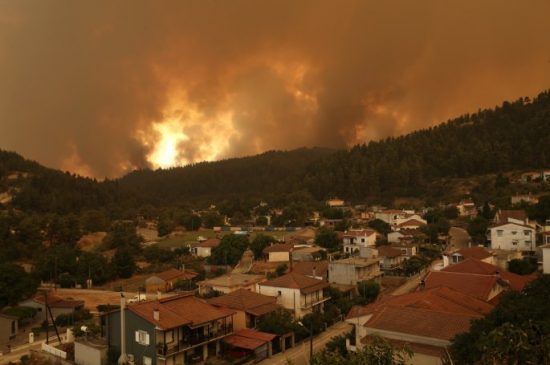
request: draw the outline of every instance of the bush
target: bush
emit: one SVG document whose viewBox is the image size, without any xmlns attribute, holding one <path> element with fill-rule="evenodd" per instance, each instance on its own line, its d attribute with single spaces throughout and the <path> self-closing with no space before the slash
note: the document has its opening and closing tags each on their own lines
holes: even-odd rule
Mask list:
<svg viewBox="0 0 550 365">
<path fill-rule="evenodd" d="M 536 271 L 538 267 L 536 258 L 526 257 L 522 259 L 514 259 L 508 262 L 508 271 L 520 275 L 527 275 L 531 274 Z"/>
</svg>

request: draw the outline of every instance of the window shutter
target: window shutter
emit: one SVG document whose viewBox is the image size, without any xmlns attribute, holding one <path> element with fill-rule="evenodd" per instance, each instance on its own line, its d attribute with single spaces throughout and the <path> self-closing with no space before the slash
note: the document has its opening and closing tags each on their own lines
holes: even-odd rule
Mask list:
<svg viewBox="0 0 550 365">
<path fill-rule="evenodd" d="M 135 331 L 135 341 L 139 343 L 140 339 L 139 331 Z"/>
<path fill-rule="evenodd" d="M 150 337 L 148 333 L 144 334 L 146 335 L 145 340 L 145 344 L 148 345 L 150 344 Z"/>
</svg>

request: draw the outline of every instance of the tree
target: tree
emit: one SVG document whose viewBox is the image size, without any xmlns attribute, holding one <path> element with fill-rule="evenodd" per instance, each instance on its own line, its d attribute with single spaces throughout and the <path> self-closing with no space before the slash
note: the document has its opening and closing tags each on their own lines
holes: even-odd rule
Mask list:
<svg viewBox="0 0 550 365">
<path fill-rule="evenodd" d="M 202 215 L 203 224 L 205 228 L 211 229 L 214 227 L 218 227 L 223 225 L 224 224 L 224 220 L 222 216 L 216 212 L 214 211 L 209 211 Z"/>
<path fill-rule="evenodd" d="M 540 197 L 538 203 L 531 206 L 528 210 L 530 218 L 539 221 L 537 222 L 543 223 L 550 218 L 550 195 L 545 195 Z"/>
<path fill-rule="evenodd" d="M 494 309 L 485 317 L 473 322 L 468 332 L 456 336 L 452 341 L 450 351 L 455 362 L 467 365 L 490 364 L 550 364 L 550 343 L 548 339 L 550 335 L 550 314 L 547 309 L 547 302 L 550 297 L 550 275 L 543 275 L 527 285 L 521 293 L 510 291 L 505 294 Z"/>
<path fill-rule="evenodd" d="M 415 274 L 419 272 L 430 263 L 429 262 L 428 260 L 420 256 L 412 256 L 410 259 L 406 260 L 403 264 L 403 270 L 405 274 L 405 275 L 410 276 Z"/>
<path fill-rule="evenodd" d="M 117 277 L 122 278 L 129 278 L 133 275 L 137 268 L 135 262 L 131 249 L 127 247 L 120 247 L 116 252 L 112 259 L 111 264 L 113 270 Z"/>
<path fill-rule="evenodd" d="M 258 216 L 255 222 L 256 226 L 267 226 L 268 222 L 268 220 L 266 216 Z"/>
<path fill-rule="evenodd" d="M 184 227 L 185 227 L 187 231 L 195 231 L 200 229 L 202 224 L 202 220 L 201 217 L 195 214 L 187 214 L 189 215 L 185 215 L 182 219 L 182 223 Z"/>
<path fill-rule="evenodd" d="M 366 281 L 362 281 L 357 284 L 357 288 L 362 304 L 367 304 L 375 301 L 378 296 L 380 292 L 380 285 L 376 281 L 372 280 L 368 280 Z"/>
<path fill-rule="evenodd" d="M 102 254 L 95 252 L 82 252 L 78 258 L 77 266 L 75 275 L 76 279 L 81 285 L 85 285 L 87 279 L 91 277 L 93 285 L 100 285 L 112 279 L 114 275 L 112 268 L 107 259 Z"/>
<path fill-rule="evenodd" d="M 291 313 L 284 309 L 279 309 L 279 310 L 269 313 L 261 318 L 260 322 L 258 324 L 258 329 L 263 332 L 274 333 L 272 334 L 283 335 L 297 330 L 299 326 L 295 321 Z"/>
<path fill-rule="evenodd" d="M 104 210 L 89 210 L 84 212 L 81 218 L 81 224 L 82 228 L 85 233 L 89 233 L 101 231 L 107 231 L 109 228 L 109 220 L 107 215 Z"/>
<path fill-rule="evenodd" d="M 516 274 L 523 275 L 528 275 L 534 273 L 538 268 L 536 258 L 525 257 L 521 259 L 514 259 L 508 262 L 508 271 Z"/>
<path fill-rule="evenodd" d="M 454 219 L 458 218 L 459 212 L 456 206 L 452 205 L 448 206 L 444 209 L 444 215 L 446 219 Z"/>
<path fill-rule="evenodd" d="M 33 275 L 26 273 L 24 269 L 21 266 L 10 263 L 0 263 L 0 307 L 8 305 L 13 305 L 24 299 L 29 297 L 35 293 L 39 282 Z"/>
<path fill-rule="evenodd" d="M 165 236 L 169 234 L 175 229 L 176 225 L 173 219 L 169 214 L 166 213 L 162 213 L 158 220 L 157 226 L 157 230 L 158 234 L 161 237 Z"/>
<path fill-rule="evenodd" d="M 276 242 L 276 240 L 273 236 L 264 234 L 258 234 L 254 239 L 250 245 L 250 249 L 254 252 L 254 257 L 258 260 L 262 258 L 263 256 L 263 250 L 267 247 Z"/>
<path fill-rule="evenodd" d="M 468 234 L 472 237 L 472 241 L 477 244 L 484 244 L 486 240 L 486 234 L 489 224 L 489 222 L 484 217 L 478 216 L 469 221 L 467 228 Z"/>
<path fill-rule="evenodd" d="M 391 226 L 387 223 L 384 221 L 380 219 L 375 219 L 373 220 L 368 222 L 368 226 L 371 228 L 384 235 L 386 235 L 392 231 Z"/>
<path fill-rule="evenodd" d="M 242 255 L 249 245 L 248 237 L 243 235 L 230 234 L 224 236 L 221 240 L 219 245 L 213 248 L 211 256 L 208 259 L 210 263 L 218 265 L 235 265 L 241 259 Z"/>
<path fill-rule="evenodd" d="M 367 364 L 380 365 L 407 365 L 413 354 L 406 346 L 396 348 L 391 345 L 388 341 L 383 338 L 376 336 L 369 336 L 370 341 L 360 350 L 356 352 L 349 352 L 344 355 L 340 352 L 324 350 L 314 355 L 311 361 L 312 365 L 363 365 Z"/>
<path fill-rule="evenodd" d="M 140 252 L 141 248 L 140 244 L 144 239 L 136 233 L 136 227 L 133 222 L 129 221 L 120 221 L 115 223 L 111 227 L 111 229 L 108 233 L 103 242 L 108 249 L 121 248 L 128 248 L 133 253 Z"/>
<path fill-rule="evenodd" d="M 277 276 L 281 276 L 285 274 L 285 273 L 288 269 L 288 267 L 286 263 L 280 263 L 276 268 L 275 272 Z"/>
<path fill-rule="evenodd" d="M 317 231 L 315 239 L 315 243 L 320 246 L 330 251 L 337 251 L 339 248 L 339 240 L 338 236 L 336 232 L 330 229 L 322 227 Z"/>
<path fill-rule="evenodd" d="M 172 251 L 168 249 L 160 247 L 158 244 L 154 244 L 147 247 L 143 250 L 143 255 L 146 260 L 151 263 L 163 263 L 171 261 L 175 257 Z"/>
</svg>

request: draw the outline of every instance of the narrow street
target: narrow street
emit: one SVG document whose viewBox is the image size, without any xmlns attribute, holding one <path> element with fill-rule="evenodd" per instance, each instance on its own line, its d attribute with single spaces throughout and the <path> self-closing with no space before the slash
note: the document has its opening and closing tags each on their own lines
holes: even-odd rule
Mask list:
<svg viewBox="0 0 550 365">
<path fill-rule="evenodd" d="M 276 354 L 271 358 L 261 361 L 260 364 L 265 365 L 287 365 L 289 361 L 294 365 L 309 365 L 309 341 L 305 340 L 293 348 L 283 353 Z M 314 353 L 320 351 L 325 347 L 326 343 L 330 341 L 331 338 L 348 332 L 352 329 L 352 325 L 344 322 L 340 322 L 330 327 L 327 331 L 320 334 L 316 337 L 314 337 L 313 348 Z"/>
<path fill-rule="evenodd" d="M 458 249 L 469 247 L 471 239 L 468 233 L 465 229 L 457 227 L 451 227 L 449 231 L 450 240 L 448 249 L 453 249 L 460 250 Z"/>
</svg>

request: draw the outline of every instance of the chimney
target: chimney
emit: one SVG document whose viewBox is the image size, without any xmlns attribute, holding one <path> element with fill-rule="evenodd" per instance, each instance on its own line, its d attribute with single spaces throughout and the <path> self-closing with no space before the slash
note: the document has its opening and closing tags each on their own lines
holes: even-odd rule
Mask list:
<svg viewBox="0 0 550 365">
<path fill-rule="evenodd" d="M 159 321 L 160 321 L 160 312 L 158 308 L 155 308 L 153 311 L 153 316 L 154 320 Z"/>
<path fill-rule="evenodd" d="M 157 300 L 159 300 L 159 302 L 162 298 L 162 294 L 160 290 L 157 290 Z"/>
<path fill-rule="evenodd" d="M 313 278 L 316 278 L 316 268 L 317 267 L 313 266 L 312 273 Z"/>
</svg>

